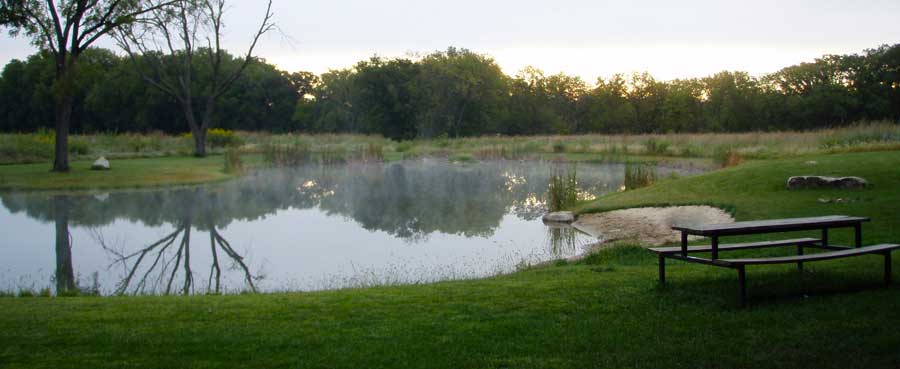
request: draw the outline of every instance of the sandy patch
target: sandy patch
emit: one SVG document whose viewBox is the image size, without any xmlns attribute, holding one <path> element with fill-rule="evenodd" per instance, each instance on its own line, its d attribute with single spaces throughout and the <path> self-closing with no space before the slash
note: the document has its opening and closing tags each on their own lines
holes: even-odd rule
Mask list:
<svg viewBox="0 0 900 369">
<path fill-rule="evenodd" d="M 721 209 L 708 206 L 678 206 L 674 207 L 637 208 L 618 210 L 596 214 L 587 214 L 579 216 L 577 221 L 571 225 L 577 229 L 601 240 L 601 244 L 621 240 L 633 240 L 643 246 L 656 246 L 680 241 L 680 232 L 672 231 L 671 227 L 675 225 L 692 225 L 726 223 L 730 223 L 734 221 L 733 217 Z"/>
</svg>

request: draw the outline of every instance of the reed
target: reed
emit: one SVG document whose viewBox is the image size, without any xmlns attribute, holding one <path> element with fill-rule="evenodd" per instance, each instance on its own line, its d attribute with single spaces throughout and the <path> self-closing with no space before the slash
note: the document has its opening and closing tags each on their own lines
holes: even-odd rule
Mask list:
<svg viewBox="0 0 900 369">
<path fill-rule="evenodd" d="M 656 182 L 657 176 L 656 167 L 644 164 L 626 164 L 625 169 L 624 185 L 627 190 L 640 188 L 648 186 Z"/>
<path fill-rule="evenodd" d="M 548 210 L 552 212 L 564 210 L 576 205 L 578 201 L 577 180 L 577 170 L 575 166 L 571 166 L 565 169 L 554 169 L 550 176 L 547 194 L 547 204 Z"/>
</svg>

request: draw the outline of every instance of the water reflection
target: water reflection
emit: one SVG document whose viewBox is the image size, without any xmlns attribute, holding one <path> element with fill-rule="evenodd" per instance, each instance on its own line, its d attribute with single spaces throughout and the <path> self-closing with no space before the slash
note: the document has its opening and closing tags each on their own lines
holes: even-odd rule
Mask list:
<svg viewBox="0 0 900 369">
<path fill-rule="evenodd" d="M 9 233 L 12 220 L 37 229 L 41 223 L 55 223 L 55 270 L 52 277 L 58 294 L 104 285 L 103 292 L 124 294 L 219 293 L 257 290 L 269 275 L 274 282 L 262 290 L 296 289 L 283 281 L 303 276 L 346 273 L 333 265 L 366 262 L 375 270 L 408 257 L 433 266 L 440 262 L 454 263 L 477 254 L 488 254 L 483 266 L 470 266 L 471 272 L 454 271 L 454 275 L 479 276 L 495 272 L 496 263 L 514 265 L 513 257 L 533 261 L 572 256 L 584 241 L 570 229 L 544 229 L 536 219 L 545 212 L 543 198 L 549 181 L 550 163 L 503 162 L 457 165 L 434 159 L 411 162 L 302 167 L 295 170 L 263 170 L 229 183 L 192 188 L 94 193 L 1 193 L 0 199 L 8 213 L 0 213 L 0 228 Z M 585 165 L 578 170 L 580 192 L 594 196 L 617 189 L 623 181 L 624 168 L 620 165 Z M 20 264 L 0 260 L 0 281 L 8 285 L 30 273 L 39 274 L 38 262 L 26 257 L 40 251 L 18 247 L 16 240 L 35 243 L 35 236 L 21 235 L 15 240 L 0 240 L 0 256 L 24 253 Z M 83 280 L 76 269 L 79 257 L 92 266 L 85 274 L 101 273 L 93 282 Z M 435 276 L 413 275 L 399 279 L 415 282 L 435 280 Z M 88 236 L 74 237 L 71 229 L 88 230 Z M 423 266 L 417 274 L 427 274 L 430 266 Z M 326 220 L 339 217 L 344 223 Z M 370 233 L 359 233 L 354 226 Z"/>
</svg>

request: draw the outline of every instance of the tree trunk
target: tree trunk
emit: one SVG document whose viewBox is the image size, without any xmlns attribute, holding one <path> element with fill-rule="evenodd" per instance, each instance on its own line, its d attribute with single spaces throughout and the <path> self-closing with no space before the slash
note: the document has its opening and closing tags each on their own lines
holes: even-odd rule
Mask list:
<svg viewBox="0 0 900 369">
<path fill-rule="evenodd" d="M 55 245 L 56 257 L 56 272 L 55 274 L 57 295 L 63 294 L 76 290 L 72 258 L 69 228 L 69 203 L 68 198 L 61 196 L 55 196 L 53 200 L 54 202 L 54 209 L 56 232 L 56 241 Z"/>
<path fill-rule="evenodd" d="M 64 76 L 60 78 L 56 99 L 55 124 L 55 159 L 52 171 L 57 172 L 66 172 L 70 171 L 68 149 L 68 140 L 72 110 L 73 99 L 69 82 L 65 80 L 68 77 Z"/>
<path fill-rule="evenodd" d="M 184 109 L 185 118 L 191 130 L 192 137 L 193 137 L 195 146 L 194 155 L 196 157 L 206 157 L 206 127 L 204 126 L 198 125 L 194 113 L 193 106 L 189 100 L 182 103 Z"/>
<path fill-rule="evenodd" d="M 201 128 L 192 129 L 192 134 L 194 139 L 195 147 L 194 156 L 202 158 L 206 156 L 206 130 Z"/>
</svg>

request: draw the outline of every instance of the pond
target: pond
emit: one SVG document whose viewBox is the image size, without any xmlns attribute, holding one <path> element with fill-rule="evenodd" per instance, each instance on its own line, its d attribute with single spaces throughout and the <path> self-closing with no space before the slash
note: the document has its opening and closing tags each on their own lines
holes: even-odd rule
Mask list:
<svg viewBox="0 0 900 369">
<path fill-rule="evenodd" d="M 545 227 L 540 218 L 545 213 L 544 198 L 552 171 L 560 167 L 561 163 L 502 161 L 459 164 L 436 158 L 387 163 L 358 163 L 342 165 L 311 165 L 293 169 L 263 169 L 226 183 L 194 187 L 103 192 L 0 192 L 0 232 L 0 291 L 47 290 L 59 294 L 74 292 L 97 294 L 179 294 L 302 291 L 476 278 L 511 272 L 523 266 L 578 255 L 596 240 L 572 230 Z M 588 198 L 619 189 L 623 185 L 625 166 L 620 164 L 577 164 L 580 197 Z M 675 170 L 658 168 L 661 176 Z"/>
</svg>

